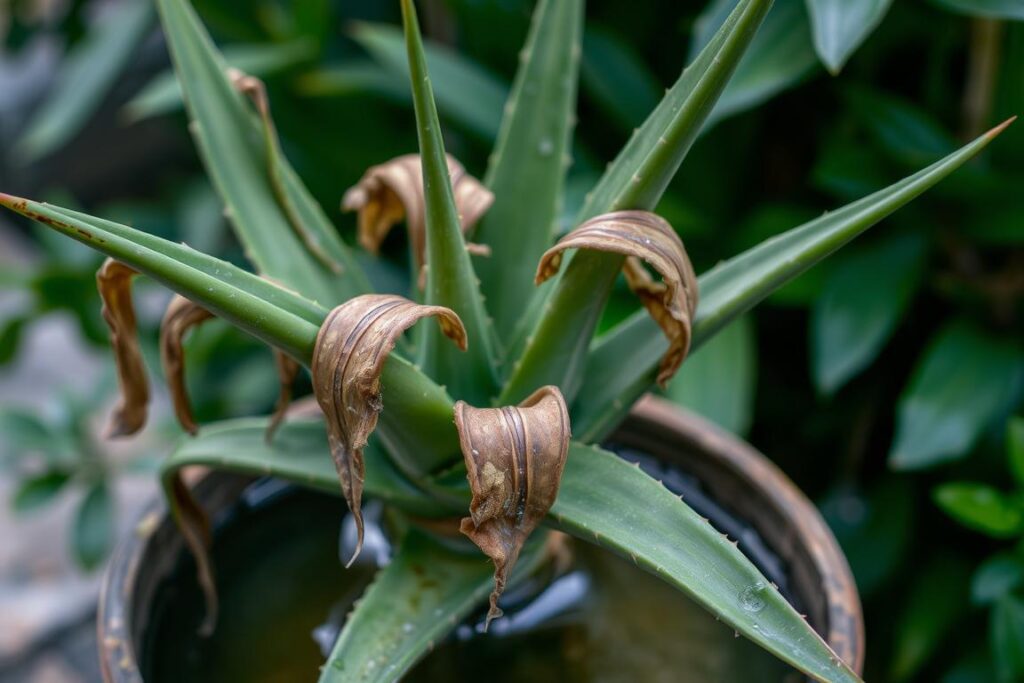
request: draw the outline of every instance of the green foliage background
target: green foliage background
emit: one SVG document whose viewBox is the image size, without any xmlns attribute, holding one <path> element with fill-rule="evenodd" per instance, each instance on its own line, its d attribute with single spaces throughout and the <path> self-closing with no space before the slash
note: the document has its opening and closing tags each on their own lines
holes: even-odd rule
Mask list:
<svg viewBox="0 0 1024 683">
<path fill-rule="evenodd" d="M 669 397 L 741 434 L 780 465 L 820 506 L 849 556 L 867 610 L 868 680 L 968 682 L 1024 680 L 1024 441 L 1020 419 L 1024 382 L 1024 125 L 1016 124 L 984 155 L 835 257 L 810 271 L 696 353 L 667 391 Z M 1024 11 L 1016 0 L 779 0 L 698 143 L 658 209 L 682 235 L 698 272 L 762 239 L 901 178 L 1024 108 Z M 16 133 L 0 141 L 0 190 L 26 196 L 48 196 L 242 262 L 193 151 L 153 14 L 141 3 L 122 1 L 96 15 L 97 3 L 79 1 L 43 20 L 16 1 L 5 21 L 4 60 L 13 63 L 41 38 L 65 50 L 47 90 L 12 106 Z M 349 239 L 355 221 L 330 210 L 368 166 L 417 149 L 396 2 L 200 0 L 195 4 L 232 64 L 266 78 L 285 152 Z M 565 227 L 606 159 L 614 155 L 733 4 L 730 0 L 628 3 L 589 0 L 578 121 Z M 527 0 L 438 0 L 420 3 L 424 32 L 433 42 L 430 67 L 449 150 L 478 175 L 484 169 L 533 4 Z M 86 407 L 78 400 L 64 427 L 13 409 L 4 412 L 4 437 L 15 454 L 46 454 L 47 466 L 27 479 L 14 504 L 29 510 L 76 482 L 89 491 L 80 509 L 78 556 L 90 566 L 105 552 L 106 479 L 111 473 L 77 426 Z M 44 265 L 2 273 L 1 286 L 29 291 L 23 307 L 0 320 L 0 361 L 18 363 L 20 335 L 28 321 L 55 310 L 71 310 L 81 323 L 83 343 L 105 344 L 92 278 L 99 260 L 73 245 L 32 232 Z M 200 421 L 265 410 L 274 396 L 274 370 L 265 349 L 216 323 L 190 340 L 190 384 Z M 381 290 L 402 291 L 408 278 L 399 234 L 389 241 L 391 260 L 366 265 Z M 614 294 L 604 328 L 636 307 L 624 285 Z M 155 350 L 155 322 L 150 319 L 148 341 Z"/>
</svg>

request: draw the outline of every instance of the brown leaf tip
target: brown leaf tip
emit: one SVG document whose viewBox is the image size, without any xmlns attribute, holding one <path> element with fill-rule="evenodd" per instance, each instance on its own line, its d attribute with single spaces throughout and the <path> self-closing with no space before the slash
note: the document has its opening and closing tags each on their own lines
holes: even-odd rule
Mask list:
<svg viewBox="0 0 1024 683">
<path fill-rule="evenodd" d="M 437 318 L 444 333 L 464 350 L 467 343 L 465 328 L 456 314 L 445 307 L 421 305 L 397 295 L 373 294 L 356 297 L 332 310 L 318 333 L 311 366 L 314 394 L 325 416 L 331 453 L 335 463 L 341 488 L 356 523 L 358 539 L 356 549 L 348 564 L 353 562 L 361 550 L 364 532 L 361 509 L 364 474 L 363 448 L 374 429 L 383 406 L 380 390 L 380 377 L 388 355 L 401 335 L 418 320 L 432 316 Z"/>
<path fill-rule="evenodd" d="M 657 380 L 663 387 L 675 373 L 685 358 L 689 349 L 692 324 L 698 301 L 698 287 L 696 275 L 681 240 L 669 223 L 656 214 L 646 211 L 628 210 L 601 215 L 587 221 L 569 233 L 543 255 L 538 265 L 535 281 L 538 285 L 555 275 L 561 267 L 564 251 L 568 249 L 587 249 L 625 255 L 623 272 L 630 287 L 668 338 L 670 346 L 660 363 Z M 662 278 L 662 282 L 655 282 L 642 263 L 650 265 Z"/>
<path fill-rule="evenodd" d="M 495 564 L 495 587 L 490 597 L 490 607 L 485 625 L 502 614 L 497 604 L 525 541 L 547 513 L 556 499 L 566 458 L 571 434 L 568 412 L 563 396 L 556 386 L 546 386 L 539 389 L 517 406 L 494 408 L 475 408 L 461 401 L 455 404 L 455 419 L 472 494 L 468 517 L 462 520 L 460 528 Z"/>
<path fill-rule="evenodd" d="M 121 397 L 111 416 L 107 430 L 107 438 L 113 438 L 134 434 L 144 426 L 148 413 L 149 385 L 138 339 L 135 313 L 131 293 L 131 284 L 138 271 L 121 262 L 107 258 L 96 274 L 97 287 L 102 301 L 101 314 L 110 331 L 110 340 L 113 350 Z"/>
<path fill-rule="evenodd" d="M 342 211 L 358 211 L 358 241 L 364 249 L 375 254 L 394 225 L 405 218 L 417 270 L 422 270 L 426 257 L 426 244 L 425 203 L 421 158 L 417 153 L 400 156 L 368 169 L 359 182 L 345 193 L 342 202 Z M 467 173 L 462 164 L 448 154 L 447 161 L 455 204 L 463 232 L 470 230 L 490 207 L 495 196 L 479 180 Z"/>
</svg>

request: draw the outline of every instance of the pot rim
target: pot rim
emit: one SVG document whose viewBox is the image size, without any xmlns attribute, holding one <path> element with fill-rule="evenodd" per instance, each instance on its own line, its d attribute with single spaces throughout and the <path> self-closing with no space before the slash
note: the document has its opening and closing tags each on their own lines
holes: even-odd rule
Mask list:
<svg viewBox="0 0 1024 683">
<path fill-rule="evenodd" d="M 657 452 L 668 436 L 700 453 L 701 468 L 723 473 L 735 484 L 754 492 L 749 504 L 763 507 L 769 514 L 747 516 L 768 521 L 754 527 L 787 563 L 799 563 L 803 577 L 824 594 L 823 608 L 808 617 L 840 658 L 859 674 L 863 669 L 865 636 L 861 604 L 850 567 L 835 538 L 815 506 L 780 469 L 749 444 L 703 418 L 653 395 L 646 395 L 633 408 L 615 436 L 615 443 Z M 97 641 L 102 674 L 106 683 L 143 683 L 138 661 L 140 645 L 132 619 L 138 578 L 157 531 L 171 523 L 162 497 L 158 496 L 142 515 L 133 533 L 120 542 L 103 576 L 97 612 Z M 210 479 L 203 477 L 199 487 Z"/>
</svg>

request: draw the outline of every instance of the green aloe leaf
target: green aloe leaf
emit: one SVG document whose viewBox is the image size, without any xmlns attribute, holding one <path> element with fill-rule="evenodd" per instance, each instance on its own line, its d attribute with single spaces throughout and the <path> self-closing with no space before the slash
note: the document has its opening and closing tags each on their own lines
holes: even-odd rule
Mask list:
<svg viewBox="0 0 1024 683">
<path fill-rule="evenodd" d="M 320 325 L 326 312 L 315 304 L 261 279 L 231 264 L 195 251 L 185 246 L 114 223 L 57 207 L 0 194 L 0 204 L 129 265 L 208 309 L 231 323 L 308 364 Z"/>
<path fill-rule="evenodd" d="M 920 233 L 897 236 L 839 259 L 826 278 L 824 286 L 813 305 L 811 317 L 811 342 L 813 375 L 820 392 L 831 394 L 872 362 L 895 330 L 919 283 L 924 265 L 925 243 Z"/>
<path fill-rule="evenodd" d="M 403 539 L 392 561 L 379 572 L 346 621 L 345 626 L 321 673 L 319 683 L 343 683 L 351 681 L 366 683 L 388 683 L 398 680 L 444 636 L 485 601 L 493 587 L 493 567 L 474 550 L 461 552 L 419 531 L 410 530 Z M 542 544 L 531 543 L 524 550 L 516 566 L 512 581 L 533 571 L 543 558 Z"/>
<path fill-rule="evenodd" d="M 98 20 L 81 42 L 63 60 L 52 90 L 39 111 L 34 114 L 28 127 L 16 144 L 13 154 L 23 162 L 30 162 L 57 150 L 75 135 L 95 112 L 133 56 L 136 48 L 152 24 L 152 10 L 149 2 L 135 1 L 120 5 L 112 12 Z"/>
<path fill-rule="evenodd" d="M 492 257 L 478 261 L 482 290 L 490 310 L 494 311 L 496 332 L 502 340 L 512 334 L 529 302 L 529 292 L 539 258 L 553 241 L 561 208 L 564 181 L 568 164 L 576 102 L 576 91 L 583 18 L 583 0 L 541 0 L 537 5 L 518 73 L 507 103 L 501 129 L 484 181 L 495 196 L 495 201 L 482 219 L 474 240 L 492 247 Z"/>
<path fill-rule="evenodd" d="M 286 160 L 278 154 L 274 158 L 274 173 L 269 170 L 267 142 L 252 107 L 229 81 L 226 63 L 186 0 L 157 0 L 167 38 L 192 124 L 191 128 L 208 173 L 226 205 L 226 211 L 250 257 L 261 272 L 329 307 L 369 290 L 368 283 L 332 225 L 303 186 Z M 338 275 L 306 249 L 294 221 L 301 221 L 300 228 L 339 261 L 342 272 Z M 274 181 L 283 178 L 284 188 Z"/>
<path fill-rule="evenodd" d="M 416 13 L 411 0 L 402 0 L 402 9 L 406 35 L 410 75 L 422 162 L 426 209 L 427 255 L 426 303 L 450 308 L 460 317 L 466 329 L 469 344 L 467 352 L 462 352 L 449 341 L 437 326 L 430 326 L 424 335 L 421 356 L 423 367 L 432 376 L 446 382 L 456 397 L 479 405 L 489 400 L 496 386 L 496 354 L 493 328 L 484 308 L 478 280 L 466 248 L 450 182 L 442 135 L 433 96 Z"/>
<path fill-rule="evenodd" d="M 1007 126 L 1006 122 L 943 159 L 889 187 L 768 240 L 717 266 L 699 277 L 700 300 L 694 325 L 691 352 L 728 324 L 778 289 L 941 180 L 979 152 Z M 667 347 L 660 330 L 642 309 L 595 342 L 588 358 L 584 382 L 572 409 L 574 433 L 578 440 L 594 442 L 607 436 L 637 398 L 652 386 L 658 360 Z M 618 360 L 624 357 L 645 358 L 644 362 L 623 364 Z"/>
<path fill-rule="evenodd" d="M 749 429 L 753 418 L 757 370 L 756 337 L 752 319 L 749 315 L 738 319 L 687 359 L 685 366 L 671 381 L 664 395 L 672 401 L 711 420 L 730 432 L 742 435 Z"/>
<path fill-rule="evenodd" d="M 310 41 L 302 39 L 279 44 L 250 44 L 228 46 L 221 50 L 226 63 L 253 76 L 264 77 L 278 73 L 312 58 L 316 53 L 314 44 Z M 181 86 L 173 70 L 168 70 L 153 77 L 145 87 L 124 106 L 124 115 L 129 122 L 136 122 L 151 117 L 169 114 L 180 110 L 184 103 Z"/>
<path fill-rule="evenodd" d="M 621 458 L 597 448 L 573 444 L 567 462 L 559 495 L 548 517 L 554 527 L 611 550 L 678 588 L 739 632 L 784 661 L 820 681 L 859 681 L 857 675 L 840 661 L 803 618 L 732 543 L 661 484 Z"/>
<path fill-rule="evenodd" d="M 508 96 L 508 86 L 493 74 L 444 46 L 425 41 L 423 47 L 438 109 L 450 120 L 487 141 L 492 141 L 497 137 L 502 117 L 502 108 Z M 404 38 L 401 31 L 388 25 L 359 22 L 354 24 L 350 34 L 370 55 L 376 62 L 386 69 L 393 85 L 405 94 L 405 101 L 411 102 L 405 85 L 409 78 L 409 69 Z M 327 70 L 323 75 L 327 76 L 333 71 Z"/>
<path fill-rule="evenodd" d="M 180 444 L 161 466 L 161 476 L 166 481 L 181 469 L 192 466 L 204 466 L 252 476 L 274 476 L 304 486 L 336 495 L 341 494 L 336 470 L 328 448 L 326 432 L 322 421 L 289 421 L 282 425 L 268 445 L 265 437 L 268 420 L 264 418 L 246 418 L 205 425 L 196 437 L 183 439 Z M 395 468 L 374 438 L 365 450 L 366 468 L 365 493 L 413 514 L 432 517 L 452 513 L 451 509 L 429 499 Z"/>
<path fill-rule="evenodd" d="M 677 82 L 630 140 L 588 196 L 577 218 L 579 222 L 606 212 L 622 209 L 642 209 L 653 210 L 693 143 L 771 4 L 771 0 L 742 0 L 693 63 L 685 69 Z M 537 387 L 547 384 L 558 385 L 569 402 L 575 397 L 590 341 L 623 258 L 617 255 L 584 251 L 573 256 L 559 278 L 554 280 L 534 331 L 528 338 L 522 355 L 513 367 L 499 402 L 510 403 L 520 400 Z"/>
<path fill-rule="evenodd" d="M 964 457 L 985 429 L 1010 412 L 1024 390 L 1024 347 L 1019 343 L 989 337 L 963 321 L 955 321 L 940 332 L 927 350 L 915 371 L 910 384 L 901 395 L 897 411 L 896 433 L 889 457 L 890 466 L 899 469 L 921 468 Z"/>
<path fill-rule="evenodd" d="M 892 0 L 807 0 L 807 8 L 812 20 L 813 35 L 815 48 L 824 65 L 834 74 L 838 73 L 852 54 L 881 22 L 890 7 Z"/>
</svg>

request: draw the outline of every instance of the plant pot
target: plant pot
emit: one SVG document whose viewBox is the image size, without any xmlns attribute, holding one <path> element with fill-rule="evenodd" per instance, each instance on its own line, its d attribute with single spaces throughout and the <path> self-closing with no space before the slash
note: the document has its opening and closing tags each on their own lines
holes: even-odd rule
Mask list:
<svg viewBox="0 0 1024 683">
<path fill-rule="evenodd" d="M 821 516 L 785 475 L 753 448 L 700 418 L 650 396 L 639 403 L 607 445 L 683 494 L 688 503 L 730 537 L 739 539 L 741 549 L 784 594 L 845 661 L 860 672 L 864 653 L 863 625 L 859 599 L 848 564 Z M 306 589 L 318 582 L 344 593 L 359 594 L 372 577 L 372 567 L 343 574 L 337 562 L 338 523 L 345 504 L 322 494 L 303 494 L 294 515 L 266 514 L 259 499 L 283 487 L 264 484 L 253 494 L 251 478 L 212 472 L 195 485 L 196 497 L 211 514 L 217 531 L 214 551 L 242 547 L 238 538 L 261 528 L 271 538 L 292 543 L 309 536 L 288 559 L 271 547 L 254 558 L 243 551 L 225 553 L 228 562 L 237 561 L 272 578 L 259 582 L 225 580 L 222 589 L 245 592 L 234 604 L 263 609 L 263 616 L 238 618 L 237 622 L 268 621 L 282 625 L 275 636 L 254 640 L 241 628 L 230 648 L 221 643 L 204 656 L 219 656 L 226 648 L 262 653 L 280 645 L 281 633 L 292 624 L 308 639 L 310 622 L 288 611 L 303 612 L 303 599 L 291 596 L 285 576 Z M 161 661 L 174 662 L 189 655 L 168 643 L 169 619 L 200 602 L 189 571 L 191 560 L 160 500 L 144 515 L 138 533 L 122 542 L 107 571 L 99 604 L 98 625 L 100 660 L 107 683 L 137 683 Z M 434 653 L 427 660 L 466 657 L 456 642 L 449 655 Z M 335 520 L 321 530 L 309 520 Z M 428 665 L 428 671 L 445 670 L 443 661 Z M 268 680 L 303 680 L 293 673 Z M 218 561 L 218 571 L 233 572 Z M 511 653 L 525 651 L 521 642 Z M 317 602 L 320 613 L 328 608 Z M 236 523 L 241 513 L 245 524 Z"/>
</svg>

